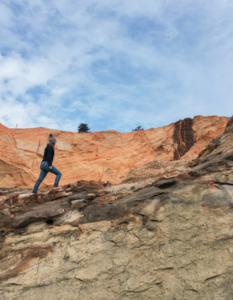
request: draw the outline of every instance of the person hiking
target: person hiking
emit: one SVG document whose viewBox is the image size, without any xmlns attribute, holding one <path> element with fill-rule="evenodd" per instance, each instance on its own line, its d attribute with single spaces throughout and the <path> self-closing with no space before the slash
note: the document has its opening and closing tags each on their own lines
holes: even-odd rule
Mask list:
<svg viewBox="0 0 233 300">
<path fill-rule="evenodd" d="M 55 151 L 54 150 L 55 145 L 57 141 L 55 137 L 54 137 L 52 133 L 50 133 L 49 136 L 49 142 L 46 147 L 44 151 L 44 154 L 42 162 L 40 166 L 41 171 L 38 179 L 34 186 L 33 193 L 37 193 L 39 187 L 41 183 L 49 172 L 50 172 L 56 175 L 54 186 L 54 187 L 58 187 L 59 182 L 61 178 L 62 174 L 57 168 L 52 165 L 53 160 Z"/>
</svg>

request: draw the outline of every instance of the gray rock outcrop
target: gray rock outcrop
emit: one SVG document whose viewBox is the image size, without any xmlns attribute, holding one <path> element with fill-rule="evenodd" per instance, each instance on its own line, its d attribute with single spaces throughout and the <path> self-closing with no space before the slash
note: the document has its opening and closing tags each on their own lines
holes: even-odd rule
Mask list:
<svg viewBox="0 0 233 300">
<path fill-rule="evenodd" d="M 104 187 L 101 183 L 81 181 L 36 195 L 27 190 L 9 189 L 0 189 L 0 249 L 0 300 L 34 300 L 51 299 L 74 300 L 78 299 L 99 300 L 138 300 L 200 300 L 233 300 L 233 169 L 233 132 L 229 129 L 230 121 L 228 127 L 220 137 L 215 148 L 206 148 L 194 162 L 181 162 L 181 171 L 170 174 L 163 172 L 157 176 L 145 176 L 147 168 L 152 175 L 153 164 L 141 171 L 143 175 L 140 182 L 140 172 L 136 172 L 138 182 L 133 182 L 131 174 L 127 183 Z"/>
</svg>

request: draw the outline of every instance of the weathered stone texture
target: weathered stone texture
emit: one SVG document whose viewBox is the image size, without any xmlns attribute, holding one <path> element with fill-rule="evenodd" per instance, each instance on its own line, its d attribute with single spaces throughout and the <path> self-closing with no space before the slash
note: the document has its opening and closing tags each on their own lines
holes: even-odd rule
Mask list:
<svg viewBox="0 0 233 300">
<path fill-rule="evenodd" d="M 232 236 L 233 190 L 231 186 L 218 184 L 210 185 L 203 181 L 181 183 L 165 189 L 161 189 L 151 186 L 133 193 L 131 188 L 136 185 L 122 187 L 125 195 L 114 204 L 110 204 L 103 207 L 93 204 L 80 211 L 79 222 L 71 225 L 69 221 L 58 225 L 34 222 L 18 231 L 6 230 L 4 234 L 4 241 L 1 253 L 0 295 L 3 300 L 11 299 L 38 300 L 47 298 L 52 299 L 144 299 L 227 299 L 233 292 L 233 287 L 231 280 L 233 273 L 233 247 Z M 109 208 L 115 209 L 115 213 L 111 216 Z M 85 217 L 87 222 L 81 220 Z"/>
<path fill-rule="evenodd" d="M 232 300 L 233 293 L 233 152 L 229 127 L 220 137 L 220 142 L 216 149 L 221 147 L 221 151 L 202 154 L 194 161 L 184 160 L 170 162 L 171 166 L 165 164 L 162 172 L 158 174 L 158 161 L 148 164 L 140 169 L 131 171 L 124 183 L 114 186 L 107 183 L 80 180 L 52 190 L 42 190 L 37 196 L 27 189 L 9 188 L 0 188 L 0 299 L 7 300 L 74 300 L 78 299 L 87 300 L 155 300 Z"/>
<path fill-rule="evenodd" d="M 193 119 L 189 118 L 187 118 L 183 120 L 180 120 L 174 124 L 175 126 L 173 137 L 176 147 L 174 151 L 174 159 L 176 160 L 180 159 L 183 155 L 187 153 L 194 144 L 195 142 L 195 134 L 193 128 Z"/>
<path fill-rule="evenodd" d="M 159 128 L 152 128 L 144 131 L 140 131 L 125 133 L 121 133 L 111 130 L 101 132 L 85 133 L 76 133 L 53 130 L 45 128 L 23 129 L 10 129 L 0 124 L 0 187 L 9 187 L 13 186 L 32 187 L 37 179 L 40 171 L 39 166 L 42 160 L 42 156 L 46 145 L 49 132 L 53 133 L 57 139 L 56 153 L 54 161 L 54 165 L 60 169 L 63 175 L 61 180 L 61 184 L 67 184 L 73 181 L 84 180 L 109 181 L 114 184 L 120 183 L 132 168 L 138 169 L 148 163 L 156 160 L 163 161 L 169 161 L 173 159 L 179 159 L 185 155 L 185 159 L 195 158 L 208 143 L 223 131 L 229 118 L 213 116 L 207 117 L 198 116 L 193 119 L 187 119 Z M 54 180 L 54 174 L 48 174 L 41 187 L 52 187 Z"/>
<path fill-rule="evenodd" d="M 233 145 L 233 115 L 230 120 L 228 122 L 224 132 L 220 133 L 217 137 L 210 141 L 210 143 L 200 152 L 198 157 L 203 160 L 206 157 L 212 155 L 219 156 L 217 155 L 225 154 L 232 151 Z"/>
</svg>

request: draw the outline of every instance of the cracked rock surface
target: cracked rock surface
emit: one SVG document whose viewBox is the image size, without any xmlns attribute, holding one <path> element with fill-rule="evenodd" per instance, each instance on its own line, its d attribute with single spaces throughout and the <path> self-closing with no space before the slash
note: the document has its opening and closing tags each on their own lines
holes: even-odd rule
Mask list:
<svg viewBox="0 0 233 300">
<path fill-rule="evenodd" d="M 184 156 L 189 159 L 195 158 L 206 145 L 219 134 L 223 132 L 229 119 L 225 117 L 211 116 L 207 117 L 197 116 L 192 119 L 188 118 L 169 125 L 158 128 L 152 128 L 147 130 L 124 133 L 117 132 L 113 130 L 89 133 L 78 133 L 53 130 L 46 128 L 20 129 L 11 129 L 4 126 L 0 123 L 0 187 L 6 187 L 19 186 L 23 188 L 32 188 L 40 173 L 40 166 L 46 145 L 49 133 L 52 132 L 57 138 L 56 153 L 53 164 L 62 172 L 61 184 L 67 184 L 73 181 L 82 180 L 86 180 L 109 181 L 113 184 L 119 184 L 133 167 L 137 169 L 142 167 L 146 164 L 155 160 L 162 161 L 169 161 L 173 159 L 179 159 Z M 43 182 L 42 187 L 47 188 L 52 187 L 54 183 L 54 175 L 49 173 Z"/>
<path fill-rule="evenodd" d="M 79 299 L 102 300 L 106 299 L 113 300 L 152 300 L 156 299 L 167 300 L 197 300 L 201 299 L 232 300 L 233 296 L 233 158 L 233 147 L 231 143 L 233 133 L 229 128 L 220 136 L 221 151 L 216 151 L 217 146 L 207 155 L 209 148 L 202 153 L 196 161 L 188 162 L 185 168 L 181 161 L 182 171 L 170 174 L 162 173 L 157 178 L 144 176 L 140 182 L 138 173 L 138 181 L 124 183 L 114 186 L 103 186 L 100 182 L 78 181 L 56 189 L 42 190 L 40 194 L 34 195 L 28 190 L 14 188 L 0 189 L 0 300 L 34 300 L 51 299 L 74 300 Z"/>
</svg>

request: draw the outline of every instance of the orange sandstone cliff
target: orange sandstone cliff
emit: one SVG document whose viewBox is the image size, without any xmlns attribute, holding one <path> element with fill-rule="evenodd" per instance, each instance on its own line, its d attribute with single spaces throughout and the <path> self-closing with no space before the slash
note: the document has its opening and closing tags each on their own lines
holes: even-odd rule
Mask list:
<svg viewBox="0 0 233 300">
<path fill-rule="evenodd" d="M 109 181 L 114 184 L 118 184 L 128 174 L 131 169 L 137 169 L 148 163 L 156 160 L 167 161 L 182 159 L 193 159 L 206 147 L 209 142 L 223 132 L 229 119 L 228 117 L 208 116 L 210 117 L 197 116 L 192 119 L 188 118 L 169 125 L 158 128 L 152 128 L 144 131 L 140 131 L 125 133 L 120 133 L 113 130 L 89 133 L 77 133 L 54 130 L 44 128 L 22 129 L 9 129 L 0 123 L 0 187 L 20 186 L 23 187 L 32 187 L 40 172 L 39 166 L 42 160 L 42 156 L 46 145 L 49 132 L 53 133 L 57 139 L 56 154 L 55 153 L 54 165 L 61 170 L 62 174 L 61 184 L 66 184 L 73 181 L 80 180 L 88 180 Z M 41 187 L 53 185 L 54 175 L 49 173 Z"/>
</svg>

